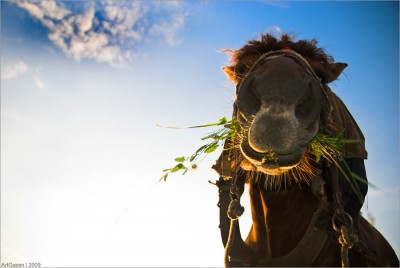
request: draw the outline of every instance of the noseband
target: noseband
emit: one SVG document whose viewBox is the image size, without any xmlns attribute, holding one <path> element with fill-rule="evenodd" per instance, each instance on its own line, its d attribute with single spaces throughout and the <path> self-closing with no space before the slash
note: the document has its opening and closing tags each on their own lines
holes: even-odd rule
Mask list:
<svg viewBox="0 0 400 268">
<path fill-rule="evenodd" d="M 269 60 L 276 58 L 282 57 L 286 57 L 293 58 L 308 74 L 312 76 L 318 81 L 319 81 L 319 84 L 322 88 L 322 85 L 321 78 L 316 74 L 311 66 L 306 59 L 295 51 L 287 49 L 282 49 L 284 50 L 272 51 L 268 52 L 261 55 L 261 56 L 252 66 L 249 70 L 246 75 L 241 81 L 243 81 L 247 76 L 249 74 L 253 71 L 260 65 L 266 61 Z M 240 85 L 237 86 L 240 87 Z"/>
</svg>

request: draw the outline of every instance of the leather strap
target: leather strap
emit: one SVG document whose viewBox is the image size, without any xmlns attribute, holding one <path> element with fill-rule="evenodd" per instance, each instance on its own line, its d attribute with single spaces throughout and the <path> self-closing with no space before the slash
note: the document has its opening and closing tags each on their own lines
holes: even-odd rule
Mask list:
<svg viewBox="0 0 400 268">
<path fill-rule="evenodd" d="M 226 264 L 227 267 L 251 266 L 255 266 L 257 262 L 257 256 L 243 240 L 241 236 L 239 224 L 239 220 L 235 220 L 236 224 L 231 227 L 235 228 L 234 233 L 234 238 L 231 245 L 228 253 L 229 259 Z M 220 209 L 220 224 L 219 226 L 221 234 L 222 241 L 225 248 L 227 248 L 228 239 L 232 222 L 228 215 L 227 216 L 229 206 L 231 202 L 231 180 L 226 180 L 221 177 L 215 184 L 219 187 L 219 201 L 218 205 Z M 243 192 L 244 188 L 244 179 L 240 178 L 235 184 L 239 187 L 239 195 L 241 196 Z"/>
<path fill-rule="evenodd" d="M 321 207 L 317 208 L 312 217 L 309 225 L 303 237 L 295 248 L 285 256 L 274 258 L 264 259 L 257 262 L 253 255 L 251 263 L 247 263 L 233 256 L 232 257 L 228 266 L 270 266 L 274 267 L 279 266 L 310 266 L 317 258 L 323 249 L 329 238 L 330 218 L 329 213 L 321 202 Z M 216 184 L 219 188 L 219 197 L 220 217 L 220 225 L 221 237 L 225 247 L 229 236 L 230 219 L 227 216 L 228 207 L 230 202 L 229 192 L 230 190 L 230 182 L 221 178 Z M 233 247 L 243 246 L 241 242 L 243 241 L 236 241 L 233 243 Z"/>
<path fill-rule="evenodd" d="M 318 208 L 314 213 L 311 220 L 309 225 L 303 237 L 296 247 L 290 252 L 286 255 L 281 257 L 276 258 L 264 259 L 258 262 L 256 266 L 262 266 L 275 267 L 282 266 L 291 267 L 289 266 L 306 267 L 312 265 L 316 260 L 327 242 L 329 237 L 329 233 L 327 229 L 329 225 L 329 221 L 327 215 L 325 215 L 326 211 L 322 208 Z"/>
</svg>

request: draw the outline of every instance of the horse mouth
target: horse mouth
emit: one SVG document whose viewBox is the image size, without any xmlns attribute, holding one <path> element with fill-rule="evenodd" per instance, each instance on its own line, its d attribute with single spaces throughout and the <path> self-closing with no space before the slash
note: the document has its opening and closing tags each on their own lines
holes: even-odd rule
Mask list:
<svg viewBox="0 0 400 268">
<path fill-rule="evenodd" d="M 288 171 L 296 167 L 300 162 L 308 146 L 301 146 L 296 150 L 292 152 L 283 154 L 278 153 L 271 150 L 267 151 L 260 152 L 253 149 L 247 141 L 242 141 L 240 148 L 242 153 L 244 157 L 254 165 L 258 171 L 265 173 L 269 175 L 279 175 Z"/>
</svg>

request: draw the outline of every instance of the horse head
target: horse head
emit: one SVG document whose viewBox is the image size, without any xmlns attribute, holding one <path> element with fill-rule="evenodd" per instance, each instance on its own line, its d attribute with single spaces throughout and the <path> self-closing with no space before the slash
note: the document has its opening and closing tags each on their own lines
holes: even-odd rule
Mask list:
<svg viewBox="0 0 400 268">
<path fill-rule="evenodd" d="M 338 78 L 348 64 L 342 63 L 334 63 L 332 57 L 326 55 L 323 51 L 316 48 L 316 41 L 307 42 L 301 41 L 294 43 L 288 39 L 279 46 L 265 48 L 256 44 L 250 44 L 235 52 L 230 51 L 234 65 L 224 67 L 223 70 L 231 80 L 237 84 L 233 116 L 237 120 L 242 131 L 239 140 L 233 142 L 238 149 L 234 152 L 240 160 L 231 165 L 232 170 L 234 165 L 244 170 L 266 175 L 266 180 L 276 186 L 281 182 L 283 177 L 288 179 L 301 177 L 308 181 L 315 175 L 315 168 L 313 164 L 313 158 L 309 150 L 309 144 L 318 133 L 339 132 L 339 127 L 333 129 L 330 121 L 332 109 L 330 90 L 326 85 Z M 273 38 L 267 34 L 265 38 Z M 257 179 L 261 176 L 251 176 Z"/>
<path fill-rule="evenodd" d="M 319 118 L 322 108 L 322 86 L 320 80 L 306 61 L 298 54 L 290 50 L 282 50 L 265 54 L 252 66 L 238 86 L 236 102 L 237 106 L 237 119 L 243 131 L 240 149 L 243 155 L 252 165 L 252 169 L 271 175 L 280 175 L 297 166 L 303 158 L 307 150 L 307 146 L 319 131 Z"/>
</svg>

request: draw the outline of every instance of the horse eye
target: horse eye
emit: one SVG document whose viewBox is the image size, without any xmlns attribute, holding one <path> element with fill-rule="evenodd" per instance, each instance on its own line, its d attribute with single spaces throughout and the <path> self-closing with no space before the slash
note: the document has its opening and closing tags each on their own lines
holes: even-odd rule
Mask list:
<svg viewBox="0 0 400 268">
<path fill-rule="evenodd" d="M 243 82 L 238 91 L 237 94 L 238 107 L 242 115 L 246 120 L 247 121 L 251 121 L 255 114 L 260 110 L 261 104 L 259 99 L 255 94 L 253 89 L 253 85 L 254 77 L 247 77 Z"/>
<path fill-rule="evenodd" d="M 235 71 L 238 75 L 240 75 L 244 74 L 245 70 L 246 70 L 246 66 L 244 64 L 240 63 L 236 66 Z"/>
<path fill-rule="evenodd" d="M 308 82 L 308 90 L 304 97 L 300 100 L 296 107 L 295 114 L 297 118 L 302 118 L 310 116 L 314 113 L 312 112 L 318 109 L 315 109 L 315 104 L 316 106 L 318 102 L 316 97 L 315 86 L 312 82 Z"/>
</svg>

